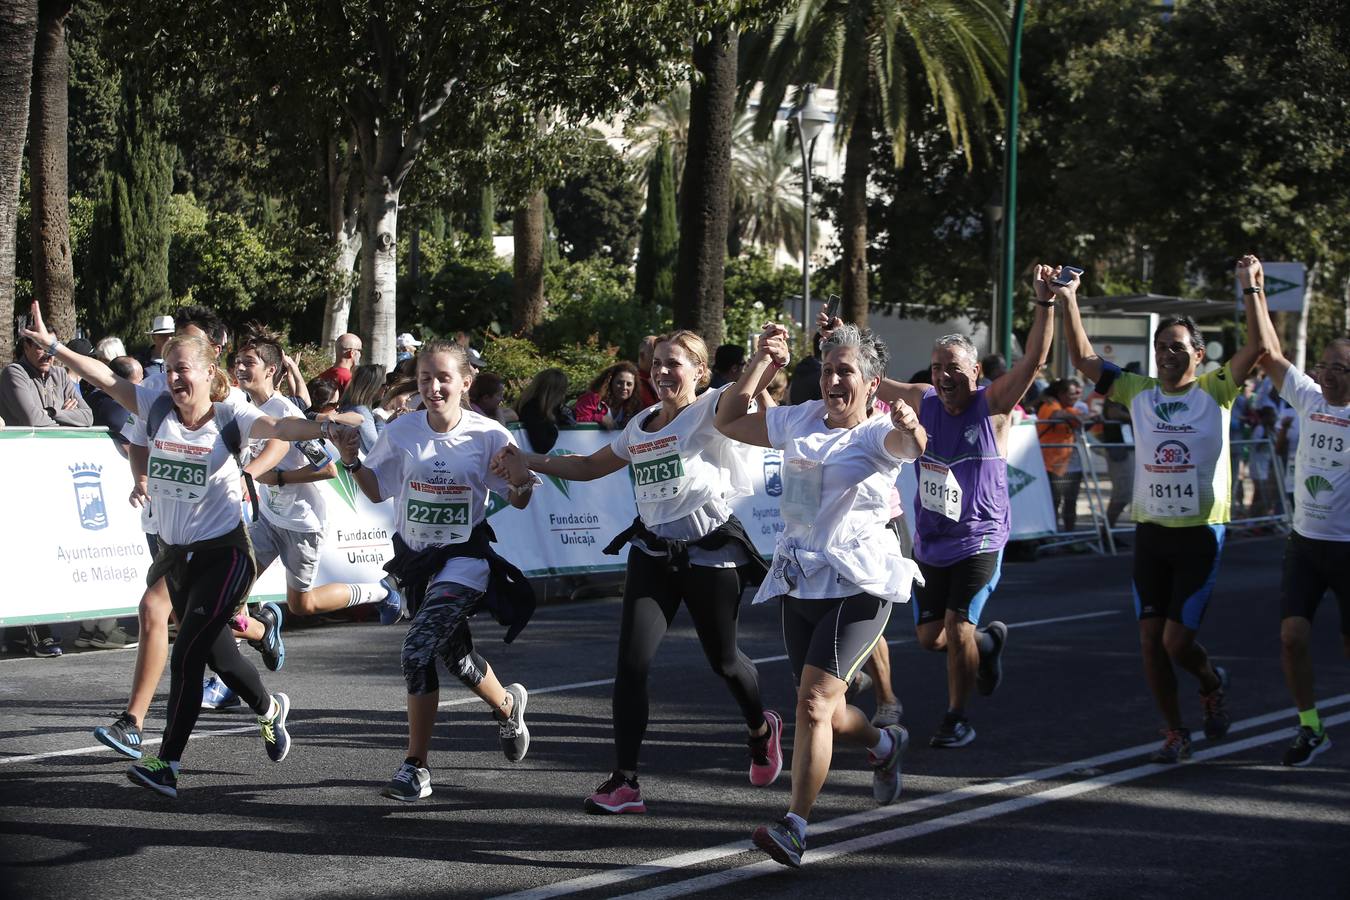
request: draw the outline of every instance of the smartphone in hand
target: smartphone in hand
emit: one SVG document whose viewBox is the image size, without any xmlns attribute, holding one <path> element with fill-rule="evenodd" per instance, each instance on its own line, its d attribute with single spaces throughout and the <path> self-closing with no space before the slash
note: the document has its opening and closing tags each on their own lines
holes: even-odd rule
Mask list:
<svg viewBox="0 0 1350 900">
<path fill-rule="evenodd" d="M 841 297 L 836 294 L 830 294 L 825 307 L 825 314 L 828 322 L 838 317 L 841 303 Z"/>
<path fill-rule="evenodd" d="M 1052 284 L 1060 286 L 1067 286 L 1071 284 L 1074 277 L 1081 277 L 1084 272 L 1084 269 L 1066 265 L 1061 267 L 1060 273 L 1052 279 Z"/>
</svg>

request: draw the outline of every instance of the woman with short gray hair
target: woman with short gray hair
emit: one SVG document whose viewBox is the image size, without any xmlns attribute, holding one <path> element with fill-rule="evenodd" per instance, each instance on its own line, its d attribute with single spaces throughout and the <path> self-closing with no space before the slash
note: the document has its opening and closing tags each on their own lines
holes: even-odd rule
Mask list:
<svg viewBox="0 0 1350 900">
<path fill-rule="evenodd" d="M 866 750 L 873 773 L 874 800 L 885 806 L 900 797 L 901 758 L 909 737 L 898 723 L 879 729 L 845 699 L 848 684 L 882 638 L 894 604 L 908 602 L 918 568 L 903 556 L 897 537 L 890 529 L 890 496 L 903 462 L 912 462 L 923 452 L 927 436 L 911 406 L 899 401 L 889 417 L 873 409 L 887 359 L 886 346 L 868 331 L 849 324 L 836 328 L 822 344 L 821 399 L 791 406 L 750 411 L 750 399 L 765 373 L 788 362 L 785 328 L 766 324 L 757 352 L 717 409 L 716 425 L 724 435 L 749 444 L 783 451 L 783 491 L 780 507 L 786 528 L 778 537 L 771 570 L 753 602 L 779 601 L 785 647 L 798 685 L 791 804 L 781 821 L 754 831 L 754 843 L 781 864 L 798 867 L 805 848 L 807 819 L 829 771 L 835 738 Z"/>
</svg>

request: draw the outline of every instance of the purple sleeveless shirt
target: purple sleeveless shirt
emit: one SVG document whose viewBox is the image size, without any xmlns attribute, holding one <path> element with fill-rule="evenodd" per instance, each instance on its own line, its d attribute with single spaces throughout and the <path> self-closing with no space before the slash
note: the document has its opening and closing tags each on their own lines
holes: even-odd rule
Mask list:
<svg viewBox="0 0 1350 900">
<path fill-rule="evenodd" d="M 943 407 L 934 388 L 923 396 L 918 416 L 928 435 L 927 449 L 919 461 L 920 491 L 916 498 L 915 559 L 928 565 L 948 566 L 979 553 L 1004 549 L 1010 532 L 1010 508 L 1007 484 L 1007 464 L 997 445 L 985 388 L 978 388 L 964 413 L 952 416 Z M 949 470 L 959 491 L 959 514 L 955 520 L 923 505 L 925 463 L 930 482 L 941 485 L 943 467 Z M 951 506 L 930 497 L 931 504 L 953 512 L 952 493 L 937 488 L 937 497 L 950 500 Z"/>
</svg>

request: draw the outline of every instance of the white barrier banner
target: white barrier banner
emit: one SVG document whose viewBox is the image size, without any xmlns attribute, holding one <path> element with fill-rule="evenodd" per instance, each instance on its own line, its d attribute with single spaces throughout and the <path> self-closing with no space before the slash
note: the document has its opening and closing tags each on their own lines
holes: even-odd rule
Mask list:
<svg viewBox="0 0 1350 900">
<path fill-rule="evenodd" d="M 151 559 L 138 511 L 127 503 L 133 484 L 128 465 L 104 429 L 6 429 L 0 429 L 0 455 L 9 488 L 3 543 L 4 592 L 0 592 L 0 624 L 8 625 L 135 614 Z"/>
<path fill-rule="evenodd" d="M 0 625 L 135 615 L 150 557 L 138 513 L 127 502 L 132 482 L 127 464 L 102 429 L 0 429 L 0 450 L 6 471 L 22 475 L 12 479 L 11 519 L 7 525 L 3 557 L 11 588 L 0 595 Z M 512 509 L 502 498 L 492 495 L 489 520 L 498 538 L 497 549 L 532 577 L 622 571 L 628 551 L 609 557 L 601 552 L 612 537 L 629 526 L 637 513 L 627 469 L 591 482 L 569 482 L 545 476 L 526 510 Z M 315 584 L 378 581 L 392 552 L 393 501 L 371 504 L 340 465 L 338 478 L 324 483 L 329 519 Z M 1034 424 L 1024 423 L 1010 430 L 1008 481 L 1012 507 L 1012 537 L 1018 540 L 1055 533 L 1055 517 Z M 759 551 L 768 558 L 783 524 L 779 514 L 782 457 L 780 451 L 749 448 L 754 493 L 731 504 Z M 592 425 L 563 431 L 551 455 L 589 454 L 608 443 L 612 434 Z M 254 600 L 285 598 L 285 575 L 278 563 L 262 574 L 251 593 Z M 916 490 L 913 466 L 905 466 L 900 479 L 901 496 L 911 528 Z M 523 431 L 514 432 L 519 443 L 529 448 Z"/>
</svg>

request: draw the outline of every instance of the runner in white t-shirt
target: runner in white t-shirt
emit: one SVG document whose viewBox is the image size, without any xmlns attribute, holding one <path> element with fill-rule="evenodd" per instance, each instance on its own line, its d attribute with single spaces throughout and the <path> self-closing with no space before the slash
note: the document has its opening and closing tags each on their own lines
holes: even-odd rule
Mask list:
<svg viewBox="0 0 1350 900">
<path fill-rule="evenodd" d="M 177 336 L 166 344 L 165 361 L 171 402 L 160 409 L 164 393 L 120 379 L 100 361 L 67 350 L 44 327 L 36 300 L 33 304 L 34 329 L 23 334 L 44 346 L 80 377 L 99 388 L 146 421 L 162 417 L 147 433 L 150 443 L 146 489 L 155 504 L 161 546 L 147 581 L 165 577 L 180 630 L 173 651 L 167 721 L 159 757 L 145 756 L 127 772 L 132 782 L 176 798 L 179 762 L 201 709 L 202 676 L 208 662 L 257 714 L 266 752 L 275 763 L 285 759 L 291 742 L 285 726 L 290 704 L 286 694 L 268 694 L 256 670 L 241 657 L 226 625 L 246 597 L 256 571 L 241 514 L 240 469 L 230 447 L 248 439 L 310 440 L 320 437 L 320 426 L 305 419 L 276 419 L 250 407 L 236 407 L 224 402 L 229 387 L 224 373 L 215 366 L 213 345 L 196 336 Z"/>
<path fill-rule="evenodd" d="M 498 423 L 460 406 L 473 375 L 462 347 L 449 341 L 428 341 L 417 356 L 417 377 L 424 408 L 389 422 L 363 463 L 358 434 L 344 434 L 338 444 L 343 464 L 372 503 L 394 497 L 398 514 L 395 566 L 417 559 L 426 573 L 421 585 L 404 581 L 402 588 L 415 612 L 400 656 L 406 684 L 409 731 L 406 758 L 381 794 L 408 803 L 432 794 L 428 755 L 439 700 L 438 659 L 493 710 L 503 751 L 509 761 L 518 762 L 527 754 L 530 735 L 524 719 L 528 691 L 519 683 L 503 686 L 490 665 L 475 649 L 467 620 L 487 604 L 490 580 L 495 591 L 501 589 L 493 570 L 501 559 L 490 549 L 491 531 L 486 524 L 489 491 L 506 497 L 514 508 L 526 508 L 535 482 L 518 457 L 498 475 L 491 468 L 496 454 L 514 443 L 508 431 Z"/>
<path fill-rule="evenodd" d="M 875 800 L 883 805 L 895 802 L 901 791 L 901 760 L 909 735 L 898 723 L 878 730 L 861 710 L 848 705 L 845 695 L 850 680 L 882 638 L 893 604 L 908 602 L 914 582 L 923 580 L 915 563 L 904 556 L 891 522 L 890 496 L 903 464 L 921 456 L 928 438 L 913 407 L 898 399 L 889 417 L 874 410 L 873 401 L 884 374 L 888 351 L 869 331 L 850 324 L 837 327 L 821 345 L 821 400 L 750 413 L 751 389 L 769 369 L 787 363 L 786 329 L 766 324 L 759 349 L 717 412 L 717 427 L 730 438 L 783 451 L 783 490 L 780 506 L 786 528 L 778 537 L 770 573 L 754 601 L 779 600 L 785 645 L 798 687 L 790 807 L 781 822 L 755 830 L 754 843 L 781 864 L 798 867 L 805 849 L 807 819 L 828 774 L 835 738 L 869 750 Z"/>
<path fill-rule="evenodd" d="M 1268 315 L 1262 317 L 1268 353 L 1263 365 L 1279 393 L 1295 410 L 1298 438 L 1291 492 L 1295 499 L 1292 531 L 1286 542 L 1281 589 L 1281 660 L 1287 686 L 1298 710 L 1299 730 L 1282 759 L 1285 766 L 1304 766 L 1332 745 L 1315 704 L 1314 679 L 1309 644 L 1313 618 L 1326 591 L 1334 592 L 1339 606 L 1341 635 L 1345 654 L 1350 658 L 1350 337 L 1331 340 L 1309 377 L 1283 356 L 1277 333 Z M 1258 286 L 1264 280 L 1257 265 Z"/>
<path fill-rule="evenodd" d="M 248 528 L 260 575 L 275 560 L 280 559 L 286 571 L 286 606 L 296 615 L 316 615 L 364 604 L 379 603 L 381 623 L 390 625 L 400 617 L 401 595 L 386 582 L 314 585 L 326 522 L 326 506 L 319 482 L 337 477 L 334 459 L 322 442 L 290 445 L 287 454 L 274 469 L 258 475 L 259 515 Z M 277 417 L 304 415 L 292 401 L 275 391 L 275 378 L 281 370 L 284 352 L 276 337 L 262 330 L 245 335 L 235 352 L 234 374 L 252 404 L 265 413 Z M 262 653 L 267 669 L 279 671 L 285 659 L 280 608 L 271 602 L 262 604 L 256 617 L 246 619 L 236 631 Z M 264 450 L 264 442 L 250 441 L 243 450 L 246 461 Z"/>
<path fill-rule="evenodd" d="M 146 588 L 139 602 L 139 638 L 130 693 L 124 711 L 110 724 L 96 727 L 92 732 L 95 738 L 110 748 L 132 759 L 140 759 L 143 740 L 142 729 L 150 705 L 168 660 L 169 648 L 169 620 L 172 607 L 166 582 L 162 577 Z M 142 509 L 142 522 L 153 557 L 158 554 L 158 526 L 150 496 L 146 493 L 149 449 L 143 420 L 133 407 L 123 430 L 135 486 L 130 498 L 131 504 Z M 197 337 L 207 341 L 217 359 L 223 349 L 225 329 L 220 317 L 204 306 L 191 305 L 175 311 L 176 334 Z M 255 477 L 276 465 L 289 449 L 285 441 L 269 441 L 264 449 L 244 466 L 244 472 Z M 239 706 L 238 697 L 227 697 L 224 683 L 214 676 L 203 693 L 203 707 L 213 709 L 230 702 Z M 142 387 L 162 393 L 167 390 L 167 376 L 160 370 L 141 382 Z M 230 388 L 225 401 L 233 406 L 247 406 L 247 399 L 239 389 Z"/>
<path fill-rule="evenodd" d="M 713 417 L 727 387 L 696 394 L 709 378 L 707 347 L 701 337 L 689 331 L 678 331 L 657 340 L 650 372 L 660 402 L 635 415 L 609 445 L 587 456 L 528 454 L 525 462 L 535 471 L 573 481 L 589 481 L 630 467 L 639 518 L 604 550 L 612 554 L 629 543 L 613 702 L 616 769 L 584 802 L 588 813 L 643 813 L 646 809 L 637 777 L 640 750 L 648 722 L 648 673 L 656 651 L 682 603 L 688 610 L 707 660 L 734 696 L 747 725 L 751 784 L 771 785 L 782 770 L 780 715 L 763 707 L 756 667 L 737 645 L 737 621 L 743 585 L 764 567 L 728 502 L 751 491 L 741 449 L 717 431 Z"/>
</svg>

